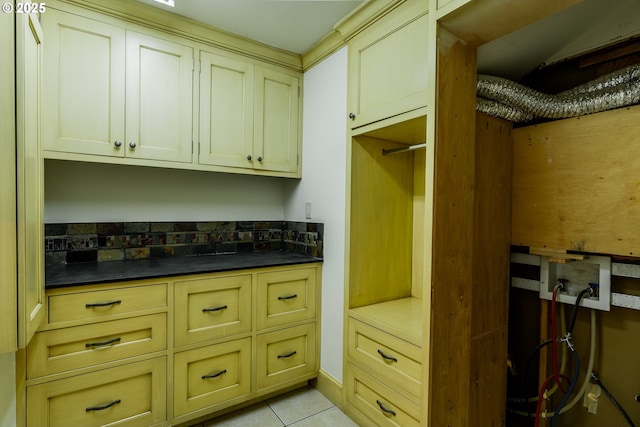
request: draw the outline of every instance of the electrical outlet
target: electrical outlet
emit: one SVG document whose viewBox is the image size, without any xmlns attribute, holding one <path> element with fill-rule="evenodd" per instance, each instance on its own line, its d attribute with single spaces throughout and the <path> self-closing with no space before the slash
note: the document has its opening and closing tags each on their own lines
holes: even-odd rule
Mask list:
<svg viewBox="0 0 640 427">
<path fill-rule="evenodd" d="M 599 256 L 590 256 L 584 259 L 565 263 L 553 262 L 548 256 L 541 256 L 540 298 L 551 300 L 553 296 L 553 289 L 560 282 L 564 282 L 564 290 L 558 292 L 557 301 L 568 304 L 575 304 L 578 293 L 591 285 L 595 290 L 593 294 L 585 294 L 579 305 L 606 311 L 610 311 L 611 287 L 611 257 Z"/>
<path fill-rule="evenodd" d="M 312 204 L 310 201 L 306 201 L 308 202 L 305 202 L 305 218 L 308 219 L 312 219 Z"/>
</svg>

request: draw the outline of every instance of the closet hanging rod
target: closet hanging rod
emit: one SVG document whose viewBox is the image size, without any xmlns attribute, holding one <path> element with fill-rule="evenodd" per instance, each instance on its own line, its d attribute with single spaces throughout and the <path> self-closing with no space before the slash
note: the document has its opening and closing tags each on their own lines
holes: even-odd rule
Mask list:
<svg viewBox="0 0 640 427">
<path fill-rule="evenodd" d="M 425 143 L 422 144 L 412 145 L 405 147 L 390 149 L 383 149 L 382 152 L 383 155 L 398 153 L 403 152 L 410 151 L 418 149 L 424 148 L 428 145 Z"/>
</svg>

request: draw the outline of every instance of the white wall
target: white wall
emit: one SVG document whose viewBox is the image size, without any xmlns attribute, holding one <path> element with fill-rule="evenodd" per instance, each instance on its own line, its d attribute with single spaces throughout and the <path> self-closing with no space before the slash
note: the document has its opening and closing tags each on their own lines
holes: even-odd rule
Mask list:
<svg viewBox="0 0 640 427">
<path fill-rule="evenodd" d="M 3 378 L 0 382 L 0 427 L 14 427 L 16 423 L 15 368 L 15 353 L 8 353 L 4 354 L 0 354 L 0 378 Z"/>
<path fill-rule="evenodd" d="M 128 166 L 46 160 L 45 165 L 45 223 L 70 222 L 173 221 L 249 220 L 283 220 L 283 178 L 279 178 Z"/>
<path fill-rule="evenodd" d="M 303 133 L 303 176 L 300 182 L 285 182 L 285 200 L 284 215 L 286 220 L 305 221 L 305 202 L 312 202 L 312 221 L 324 223 L 324 250 L 322 308 L 321 368 L 340 382 L 342 377 L 344 274 L 345 213 L 347 110 L 346 102 L 347 84 L 347 50 L 346 46 L 304 74 Z"/>
</svg>

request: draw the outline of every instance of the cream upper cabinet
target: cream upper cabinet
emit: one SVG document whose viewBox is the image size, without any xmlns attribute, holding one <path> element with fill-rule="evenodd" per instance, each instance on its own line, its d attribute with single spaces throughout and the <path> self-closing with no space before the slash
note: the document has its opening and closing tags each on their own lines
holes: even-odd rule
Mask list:
<svg viewBox="0 0 640 427">
<path fill-rule="evenodd" d="M 17 233 L 18 330 L 17 344 L 20 349 L 26 346 L 45 316 L 44 271 L 44 255 L 42 245 L 44 241 L 44 166 L 41 150 L 40 101 L 41 90 L 43 34 L 36 15 L 28 15 L 17 15 L 16 26 L 16 134 L 17 138 L 16 159 L 17 209 L 16 213 Z"/>
<path fill-rule="evenodd" d="M 199 163 L 203 164 L 244 168 L 250 167 L 253 151 L 253 104 L 254 82 L 254 65 L 246 61 L 223 56 L 202 50 L 200 54 L 199 147 Z"/>
<path fill-rule="evenodd" d="M 52 41 L 45 50 L 45 72 L 43 103 L 44 150 L 48 151 L 178 162 L 191 162 L 192 150 L 193 48 L 152 36 L 126 30 L 121 27 L 51 9 L 42 16 L 44 31 Z"/>
<path fill-rule="evenodd" d="M 254 142 L 253 167 L 257 169 L 284 172 L 299 173 L 299 161 L 298 156 L 300 139 L 299 135 L 300 109 L 300 79 L 297 74 L 288 74 L 282 71 L 260 67 L 256 67 L 256 91 L 254 115 Z"/>
<path fill-rule="evenodd" d="M 349 73 L 348 96 L 348 110 L 351 128 L 355 128 L 405 113 L 409 113 L 426 106 L 427 95 L 428 21 L 425 1 L 408 1 L 395 9 L 352 39 L 348 44 L 348 67 Z"/>
<path fill-rule="evenodd" d="M 200 77 L 199 164 L 287 173 L 299 176 L 299 163 L 300 79 L 299 74 L 263 67 L 248 61 L 203 51 L 200 55 L 201 66 Z"/>
<path fill-rule="evenodd" d="M 104 156 L 123 156 L 125 131 L 125 32 L 122 28 L 49 8 L 42 16 L 43 31 L 50 38 L 44 53 L 45 74 L 44 79 L 43 108 L 44 150 L 72 153 L 94 154 Z"/>
<path fill-rule="evenodd" d="M 190 163 L 192 158 L 193 82 L 193 48 L 155 37 L 127 30 L 126 37 L 126 139 L 125 155 L 145 159 Z"/>
</svg>

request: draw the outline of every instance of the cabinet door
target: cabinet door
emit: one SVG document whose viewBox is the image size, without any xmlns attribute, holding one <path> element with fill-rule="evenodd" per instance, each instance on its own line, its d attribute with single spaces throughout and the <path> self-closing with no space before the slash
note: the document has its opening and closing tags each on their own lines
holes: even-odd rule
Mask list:
<svg viewBox="0 0 640 427">
<path fill-rule="evenodd" d="M 15 120 L 15 59 L 12 52 L 15 48 L 15 20 L 13 14 L 0 14 L 0 51 L 8 53 L 0 63 L 0 74 L 3 78 L 0 82 L 0 142 L 0 198 L 0 254 L 0 301 L 15 301 L 17 288 L 16 265 L 16 207 Z M 15 352 L 17 348 L 16 336 L 17 324 L 17 308 L 15 304 L 4 304 L 0 314 L 0 353 Z"/>
<path fill-rule="evenodd" d="M 415 18 L 421 13 L 420 8 L 424 7 L 422 2 L 407 2 L 376 23 L 349 43 L 349 81 L 348 88 L 349 110 L 351 119 L 350 126 L 354 128 L 426 106 L 427 95 L 427 51 L 428 21 L 427 16 L 422 10 L 422 16 Z"/>
<path fill-rule="evenodd" d="M 44 383 L 27 388 L 26 399 L 28 409 L 27 426 L 52 427 L 82 426 L 87 427 L 111 426 L 130 427 L 143 427 L 162 424 L 166 419 L 166 357 L 161 357 L 143 361 Z"/>
<path fill-rule="evenodd" d="M 17 15 L 16 30 L 17 57 L 16 62 L 16 102 L 17 160 L 16 164 L 17 178 L 17 226 L 18 332 L 18 347 L 25 347 L 44 318 L 45 309 L 44 286 L 44 255 L 43 251 L 44 233 L 43 211 L 44 213 L 43 181 L 44 165 L 41 152 L 40 99 L 42 71 L 42 46 L 43 34 L 36 15 Z"/>
<path fill-rule="evenodd" d="M 256 322 L 258 330 L 289 323 L 313 319 L 316 315 L 316 268 L 309 268 L 261 273 L 257 274 L 257 297 Z"/>
<path fill-rule="evenodd" d="M 266 68 L 256 67 L 256 87 L 254 125 L 254 146 L 253 167 L 256 169 L 294 173 L 298 171 L 299 124 L 299 78 L 289 74 Z"/>
<path fill-rule="evenodd" d="M 126 95 L 126 156 L 136 158 L 190 163 L 192 158 L 192 150 L 193 48 L 180 44 L 127 30 L 126 41 Z"/>
<path fill-rule="evenodd" d="M 252 167 L 253 149 L 253 114 L 254 68 L 253 64 L 203 51 L 200 54 L 200 99 L 199 142 L 199 164 L 248 168 Z"/>
<path fill-rule="evenodd" d="M 48 40 L 44 55 L 44 83 L 42 116 L 43 124 L 43 145 L 45 150 L 62 152 L 91 154 L 122 157 L 124 149 L 118 146 L 124 142 L 125 56 L 125 34 L 122 28 L 48 8 L 42 15 L 43 30 Z"/>
</svg>

